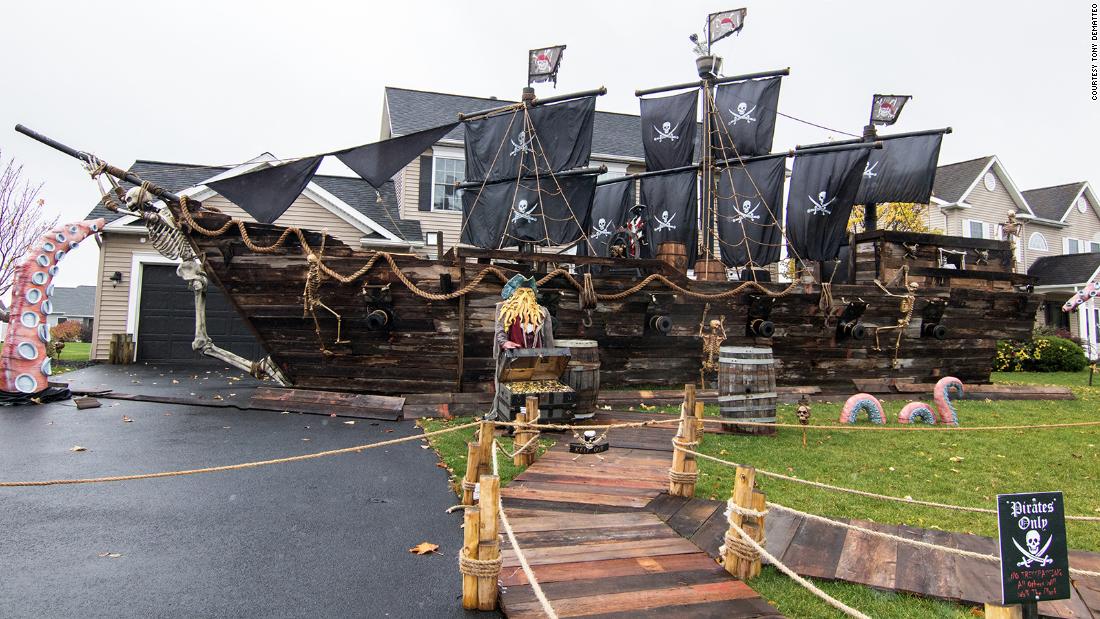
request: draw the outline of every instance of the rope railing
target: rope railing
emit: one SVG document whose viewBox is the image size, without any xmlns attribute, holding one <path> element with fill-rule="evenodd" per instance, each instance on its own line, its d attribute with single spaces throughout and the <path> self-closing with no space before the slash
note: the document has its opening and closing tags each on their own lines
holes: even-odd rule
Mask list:
<svg viewBox="0 0 1100 619">
<path fill-rule="evenodd" d="M 786 423 L 755 422 L 721 418 L 703 418 L 699 420 L 703 423 L 727 425 L 826 430 L 839 431 L 896 431 L 919 432 L 952 432 L 1034 430 L 1041 429 L 1057 429 L 1100 426 L 1100 421 L 1056 423 L 1052 424 L 976 426 L 929 426 L 924 424 L 897 426 L 873 425 L 806 425 Z M 570 425 L 564 424 L 525 424 L 526 428 L 570 430 L 581 429 L 595 429 L 654 426 L 678 422 L 680 418 L 669 415 L 669 419 L 653 420 L 615 424 Z M 496 422 L 502 426 L 516 426 L 515 422 Z"/>
<path fill-rule="evenodd" d="M 415 435 L 349 447 L 281 458 L 210 467 L 152 473 L 88 478 L 62 479 L 35 481 L 12 481 L 0 482 L 0 487 L 32 487 L 114 482 L 171 477 L 240 470 L 278 464 L 304 461 L 331 456 L 360 452 L 370 449 L 423 439 L 476 426 L 478 422 L 469 423 Z"/>
</svg>

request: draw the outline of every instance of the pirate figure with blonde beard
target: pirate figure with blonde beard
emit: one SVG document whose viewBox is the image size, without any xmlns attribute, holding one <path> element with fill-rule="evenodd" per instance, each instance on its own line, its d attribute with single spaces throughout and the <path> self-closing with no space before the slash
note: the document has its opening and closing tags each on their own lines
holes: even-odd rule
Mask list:
<svg viewBox="0 0 1100 619">
<path fill-rule="evenodd" d="M 496 362 L 496 376 L 498 385 L 504 357 L 500 351 L 521 348 L 550 348 L 554 346 L 554 341 L 549 311 L 537 302 L 537 285 L 534 277 L 526 278 L 521 275 L 515 275 L 502 289 L 501 295 L 504 300 L 496 305 L 496 317 L 493 355 Z"/>
</svg>

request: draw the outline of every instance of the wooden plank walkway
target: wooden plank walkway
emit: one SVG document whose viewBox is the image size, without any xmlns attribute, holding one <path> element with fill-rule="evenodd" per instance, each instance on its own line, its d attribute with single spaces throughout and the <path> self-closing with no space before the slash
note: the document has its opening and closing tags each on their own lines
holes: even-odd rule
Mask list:
<svg viewBox="0 0 1100 619">
<path fill-rule="evenodd" d="M 746 585 L 728 574 L 710 556 L 647 508 L 666 491 L 671 431 L 643 430 L 615 430 L 611 435 L 613 448 L 602 456 L 569 454 L 566 444 L 560 442 L 501 491 L 504 507 L 519 544 L 543 590 L 559 617 L 639 618 L 664 617 L 776 618 L 783 616 Z M 512 548 L 504 539 L 502 579 L 502 609 L 511 618 L 545 617 Z M 655 432 L 666 436 L 662 450 L 627 447 L 627 443 L 655 441 L 642 432 Z"/>
</svg>

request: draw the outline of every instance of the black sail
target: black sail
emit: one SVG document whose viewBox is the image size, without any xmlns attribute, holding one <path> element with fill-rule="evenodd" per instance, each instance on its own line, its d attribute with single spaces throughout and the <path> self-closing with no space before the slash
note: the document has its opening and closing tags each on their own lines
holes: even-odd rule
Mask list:
<svg viewBox="0 0 1100 619">
<path fill-rule="evenodd" d="M 243 209 L 257 221 L 263 223 L 273 223 L 283 214 L 300 195 L 313 178 L 324 156 L 314 156 L 206 183 L 212 189 Z"/>
<path fill-rule="evenodd" d="M 848 221 L 870 149 L 855 149 L 843 151 L 795 156 L 786 210 L 786 233 L 790 256 L 805 260 L 823 261 L 836 259 L 846 235 Z"/>
<path fill-rule="evenodd" d="M 862 179 L 856 199 L 856 204 L 895 202 L 927 204 L 931 195 L 943 133 L 881 140 L 884 148 L 872 150 L 862 175 Z"/>
<path fill-rule="evenodd" d="M 526 112 L 522 109 L 465 122 L 465 149 L 466 181 L 475 181 L 507 179 L 535 173 L 546 174 L 588 165 L 591 150 L 593 121 L 595 112 L 595 97 L 584 97 L 560 103 L 533 107 Z"/>
<path fill-rule="evenodd" d="M 596 174 L 563 177 L 556 180 L 552 177 L 526 178 L 516 181 L 489 184 L 480 190 L 470 189 L 462 191 L 463 209 L 463 223 L 461 242 L 483 248 L 493 249 L 516 246 L 521 242 L 529 242 L 545 246 L 569 245 L 586 237 L 585 223 L 589 217 L 595 188 Z"/>
<path fill-rule="evenodd" d="M 697 124 L 698 92 L 693 90 L 679 95 L 640 100 L 642 138 L 645 154 L 646 168 L 649 172 L 691 165 L 693 158 Z"/>
<path fill-rule="evenodd" d="M 635 201 L 634 182 L 623 181 L 595 187 L 595 195 L 587 227 L 588 241 L 579 243 L 578 254 L 605 257 L 609 256 L 609 246 L 614 236 L 626 222 L 628 211 Z"/>
<path fill-rule="evenodd" d="M 782 218 L 782 200 L 786 159 L 782 156 L 748 162 L 743 166 L 734 166 L 720 170 L 717 194 L 718 224 L 722 261 L 728 266 L 767 265 L 778 261 L 781 257 L 782 235 L 779 222 Z"/>
<path fill-rule="evenodd" d="M 410 162 L 442 138 L 459 124 L 455 122 L 409 134 L 333 153 L 339 160 L 350 168 L 375 188 L 379 188 Z"/>
<path fill-rule="evenodd" d="M 648 257 L 653 257 L 660 243 L 674 242 L 686 244 L 690 258 L 696 254 L 697 218 L 697 174 L 693 169 L 683 172 L 642 178 L 641 185 L 642 202 L 646 210 L 646 226 L 645 233 L 649 236 Z"/>
<path fill-rule="evenodd" d="M 725 159 L 769 154 L 772 148 L 781 77 L 718 85 L 714 96 L 717 115 L 715 131 L 711 138 L 714 148 L 719 149 L 719 157 Z"/>
</svg>

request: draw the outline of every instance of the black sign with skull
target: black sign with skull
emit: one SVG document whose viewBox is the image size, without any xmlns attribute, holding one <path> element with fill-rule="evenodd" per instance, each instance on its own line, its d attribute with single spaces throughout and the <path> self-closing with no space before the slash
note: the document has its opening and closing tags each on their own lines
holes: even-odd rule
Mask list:
<svg viewBox="0 0 1100 619">
<path fill-rule="evenodd" d="M 781 78 L 774 77 L 765 79 L 724 84 L 717 87 L 714 97 L 714 107 L 717 114 L 712 141 L 720 159 L 734 159 L 771 153 Z"/>
<path fill-rule="evenodd" d="M 640 99 L 642 138 L 644 148 L 647 171 L 663 170 L 690 165 L 693 159 L 697 126 L 696 122 L 698 93 L 695 89 L 685 93 L 671 96 L 645 99 Z"/>
<path fill-rule="evenodd" d="M 1000 557 L 1002 580 L 1002 604 L 1033 603 L 1046 600 L 1068 599 L 1071 595 L 1063 494 L 1058 492 L 998 494 L 997 503 Z"/>
</svg>

